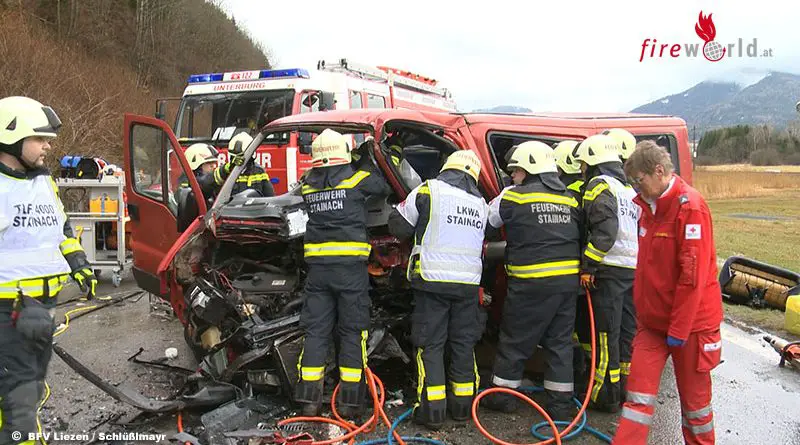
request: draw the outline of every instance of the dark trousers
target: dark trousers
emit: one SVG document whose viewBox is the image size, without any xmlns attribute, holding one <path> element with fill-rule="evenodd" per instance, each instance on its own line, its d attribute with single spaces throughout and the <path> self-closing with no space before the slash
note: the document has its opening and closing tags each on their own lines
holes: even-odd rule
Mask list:
<svg viewBox="0 0 800 445">
<path fill-rule="evenodd" d="M 305 335 L 303 349 L 298 364 L 300 379 L 296 393 L 296 401 L 314 403 L 321 401 L 321 389 L 324 378 L 325 364 L 334 330 L 337 327 L 340 340 L 338 359 L 343 400 L 355 402 L 356 395 L 365 380 L 364 369 L 367 365 L 366 348 L 370 316 L 369 280 L 366 262 L 355 262 L 344 264 L 330 265 L 310 264 L 305 289 L 304 301 L 300 323 Z"/>
<path fill-rule="evenodd" d="M 414 294 L 414 309 L 412 315 L 412 342 L 417 349 L 416 356 L 418 375 L 418 405 L 425 421 L 434 424 L 444 421 L 448 404 L 452 404 L 451 411 L 455 412 L 461 408 L 470 406 L 479 384 L 474 355 L 474 348 L 483 332 L 485 318 L 480 309 L 477 296 L 477 288 L 471 285 L 468 293 L 459 295 L 433 293 L 415 289 Z M 449 386 L 445 375 L 444 353 L 446 344 L 450 355 L 449 372 Z"/>
<path fill-rule="evenodd" d="M 550 286 L 542 286 L 539 280 L 529 280 L 510 278 L 508 284 L 508 293 L 504 305 L 502 322 L 493 373 L 493 385 L 516 388 L 520 386 L 523 375 L 525 361 L 533 355 L 537 346 L 541 345 L 548 352 L 548 356 L 544 378 L 544 386 L 549 398 L 550 407 L 556 409 L 565 409 L 571 405 L 574 388 L 573 379 L 573 331 L 575 326 L 576 308 L 576 293 L 573 285 L 566 293 Z"/>
<path fill-rule="evenodd" d="M 15 444 L 25 442 L 30 434 L 37 432 L 37 415 L 38 405 L 43 398 L 44 381 L 52 354 L 52 343 L 48 342 L 43 346 L 36 346 L 24 337 L 12 326 L 10 312 L 0 310 L 0 417 L 2 421 L 0 428 L 0 445 Z M 21 432 L 21 440 L 11 439 L 14 431 Z"/>
<path fill-rule="evenodd" d="M 627 380 L 630 373 L 630 367 L 633 350 L 633 342 L 637 329 L 635 310 L 633 302 L 633 284 L 631 280 L 630 282 L 623 282 L 626 286 L 622 310 L 621 322 L 620 343 L 621 400 L 625 401 L 625 395 Z"/>
<path fill-rule="evenodd" d="M 618 268 L 609 267 L 607 273 L 597 273 L 596 278 L 596 289 L 591 290 L 592 299 L 596 328 L 596 360 L 594 384 L 591 399 L 596 405 L 610 411 L 618 410 L 622 401 L 621 374 L 622 348 L 623 339 L 621 334 L 626 295 L 632 294 L 632 272 Z M 629 346 L 633 337 L 626 333 L 626 341 Z M 630 346 L 625 353 L 630 361 Z"/>
</svg>

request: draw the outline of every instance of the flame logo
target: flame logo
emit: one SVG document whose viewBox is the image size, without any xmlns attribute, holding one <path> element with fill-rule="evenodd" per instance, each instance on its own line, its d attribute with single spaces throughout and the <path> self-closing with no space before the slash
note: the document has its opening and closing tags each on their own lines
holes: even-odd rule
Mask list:
<svg viewBox="0 0 800 445">
<path fill-rule="evenodd" d="M 695 30 L 698 36 L 706 42 L 710 42 L 713 41 L 716 35 L 716 31 L 712 16 L 714 14 L 710 14 L 704 17 L 702 11 L 700 11 L 698 22 L 695 26 Z"/>
</svg>

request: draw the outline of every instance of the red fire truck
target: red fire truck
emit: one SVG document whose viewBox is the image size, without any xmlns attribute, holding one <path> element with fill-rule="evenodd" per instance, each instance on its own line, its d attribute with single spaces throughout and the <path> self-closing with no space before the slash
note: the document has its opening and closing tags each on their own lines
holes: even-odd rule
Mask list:
<svg viewBox="0 0 800 445">
<path fill-rule="evenodd" d="M 227 162 L 227 143 L 235 134 L 245 131 L 254 134 L 266 124 L 286 116 L 326 110 L 392 108 L 401 108 L 424 111 L 457 111 L 449 90 L 439 87 L 437 80 L 402 70 L 383 66 L 373 67 L 342 59 L 335 61 L 320 60 L 315 69 L 294 68 L 199 74 L 190 76 L 181 100 L 173 132 L 183 148 L 197 142 L 209 143 L 220 149 L 220 162 Z M 256 161 L 269 175 L 277 194 L 284 193 L 310 166 L 310 156 L 299 152 L 300 143 L 297 133 L 274 134 L 262 143 L 256 153 Z M 164 119 L 166 99 L 159 101 L 157 117 Z M 353 145 L 363 142 L 365 135 L 354 134 Z"/>
</svg>

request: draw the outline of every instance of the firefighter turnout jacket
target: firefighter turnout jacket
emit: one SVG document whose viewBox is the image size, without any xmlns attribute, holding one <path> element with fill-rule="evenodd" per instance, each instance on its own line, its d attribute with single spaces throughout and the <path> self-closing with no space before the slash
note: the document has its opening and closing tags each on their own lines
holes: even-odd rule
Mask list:
<svg viewBox="0 0 800 445">
<path fill-rule="evenodd" d="M 577 295 L 578 281 L 575 277 L 579 273 L 580 261 L 580 228 L 581 212 L 577 201 L 559 180 L 551 181 L 546 185 L 538 176 L 528 176 L 523 184 L 505 188 L 490 204 L 489 222 L 495 229 L 507 224 L 515 229 L 507 231 L 506 270 L 509 277 L 527 280 L 533 280 L 543 278 L 572 277 L 566 280 L 559 280 L 573 287 Z"/>
<path fill-rule="evenodd" d="M 390 216 L 390 231 L 402 238 L 413 234 L 414 243 L 408 265 L 407 276 L 413 288 L 430 292 L 454 295 L 459 295 L 465 285 L 478 287 L 483 270 L 482 255 L 483 243 L 488 215 L 488 206 L 474 184 L 467 185 L 471 179 L 465 173 L 446 169 L 435 179 L 428 180 L 415 188 Z"/>
<path fill-rule="evenodd" d="M 717 277 L 716 256 L 710 210 L 701 195 L 678 176 L 673 176 L 673 184 L 655 203 L 655 214 L 651 209 L 650 205 L 639 196 L 634 199 L 643 209 L 639 234 L 639 257 L 643 260 L 635 275 L 634 298 L 638 321 L 641 326 L 661 332 L 678 339 L 685 340 L 692 333 L 718 328 L 723 318 L 720 287 Z"/>
<path fill-rule="evenodd" d="M 231 195 L 235 195 L 248 189 L 253 189 L 259 192 L 262 197 L 271 197 L 275 195 L 274 188 L 267 173 L 251 159 L 246 165 L 244 169 L 236 179 Z M 216 185 L 220 187 L 224 183 L 233 167 L 233 164 L 227 163 L 214 171 L 213 177 Z"/>
<path fill-rule="evenodd" d="M 74 236 L 58 194 L 58 189 L 47 169 L 37 169 L 22 173 L 0 164 L 0 265 L 0 306 L 9 308 L 20 293 L 38 299 L 47 304 L 52 302 L 67 281 L 71 272 L 90 267 L 79 241 Z"/>
<path fill-rule="evenodd" d="M 637 241 L 637 225 L 641 210 L 632 202 L 637 193 L 625 181 L 621 166 L 615 163 L 607 163 L 593 168 L 599 172 L 586 183 L 583 201 L 587 232 L 587 244 L 583 254 L 582 265 L 583 270 L 593 273 L 600 269 L 606 269 L 610 266 L 632 270 L 636 268 L 638 246 Z"/>
<path fill-rule="evenodd" d="M 573 197 L 578 201 L 579 205 L 582 203 L 585 183 L 580 174 L 574 175 L 570 175 L 564 174 L 559 178 Z"/>
<path fill-rule="evenodd" d="M 372 247 L 367 240 L 365 200 L 372 195 L 386 196 L 391 191 L 388 185 L 379 174 L 361 170 L 355 171 L 349 164 L 322 168 L 313 168 L 305 177 L 302 192 L 309 218 L 306 228 L 304 244 L 304 253 L 305 261 L 310 264 L 338 264 L 348 262 L 367 261 Z"/>
</svg>

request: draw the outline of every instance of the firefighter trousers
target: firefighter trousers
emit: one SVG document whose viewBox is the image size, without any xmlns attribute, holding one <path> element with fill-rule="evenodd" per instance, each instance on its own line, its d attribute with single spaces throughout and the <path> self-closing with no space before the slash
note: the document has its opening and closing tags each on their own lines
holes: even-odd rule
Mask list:
<svg viewBox="0 0 800 445">
<path fill-rule="evenodd" d="M 588 385 L 588 381 L 591 364 L 591 331 L 590 326 L 591 320 L 589 316 L 588 303 L 585 292 L 582 288 L 577 295 L 575 322 L 575 326 L 573 336 L 573 367 L 574 379 L 577 394 L 585 394 L 585 390 Z"/>
<path fill-rule="evenodd" d="M 339 400 L 346 405 L 356 406 L 360 404 L 359 396 L 366 394 L 364 369 L 367 365 L 366 348 L 370 316 L 369 279 L 366 262 L 352 262 L 334 265 L 310 264 L 304 291 L 304 303 L 301 313 L 300 323 L 305 335 L 302 351 L 298 362 L 299 380 L 295 395 L 296 402 L 317 403 L 321 401 L 326 362 L 334 329 L 338 327 L 339 345 L 338 361 L 341 386 Z"/>
<path fill-rule="evenodd" d="M 418 375 L 417 395 L 418 399 L 416 419 L 428 425 L 437 425 L 444 422 L 448 407 L 454 420 L 466 420 L 475 394 L 479 385 L 479 379 L 474 354 L 474 348 L 483 332 L 485 317 L 479 305 L 476 286 L 469 287 L 475 287 L 474 291 L 459 295 L 440 294 L 414 289 L 414 307 L 411 320 L 412 324 L 411 339 L 416 349 L 416 359 Z M 450 356 L 449 369 L 449 383 L 445 376 L 445 345 Z"/>
<path fill-rule="evenodd" d="M 17 444 L 32 444 L 36 442 L 28 440 L 29 435 L 39 432 L 38 408 L 44 394 L 44 381 L 52 353 L 52 343 L 48 343 L 45 347 L 35 346 L 21 335 L 11 324 L 10 307 L 7 312 L 0 309 L 0 445 Z M 19 432 L 21 439 L 17 438 L 14 432 Z"/>
<path fill-rule="evenodd" d="M 596 361 L 594 383 L 591 398 L 594 407 L 606 411 L 617 412 L 622 404 L 621 373 L 621 353 L 622 338 L 621 333 L 626 294 L 632 291 L 633 274 L 625 270 L 617 271 L 610 267 L 608 273 L 596 274 L 596 289 L 590 289 L 595 320 L 596 334 Z"/>
<path fill-rule="evenodd" d="M 715 443 L 715 433 L 713 425 L 711 370 L 719 364 L 721 355 L 721 339 L 719 329 L 691 334 L 683 347 L 669 347 L 666 343 L 666 333 L 640 327 L 635 335 L 631 372 L 628 382 L 628 389 L 617 432 L 612 443 L 619 445 L 642 445 L 646 444 L 655 408 L 662 372 L 668 357 L 672 356 L 682 412 L 682 430 L 685 442 L 689 445 L 709 445 Z"/>
<path fill-rule="evenodd" d="M 578 279 L 576 275 L 571 290 L 565 292 L 557 287 L 543 285 L 541 278 L 532 280 L 509 278 L 507 295 L 504 305 L 496 357 L 494 363 L 492 385 L 514 388 L 521 386 L 525 363 L 534 353 L 539 344 L 548 352 L 543 384 L 548 400 L 546 408 L 548 412 L 559 413 L 569 412 L 574 406 L 573 397 L 574 387 L 573 364 L 573 332 L 575 325 L 577 293 L 575 289 Z"/>
</svg>

